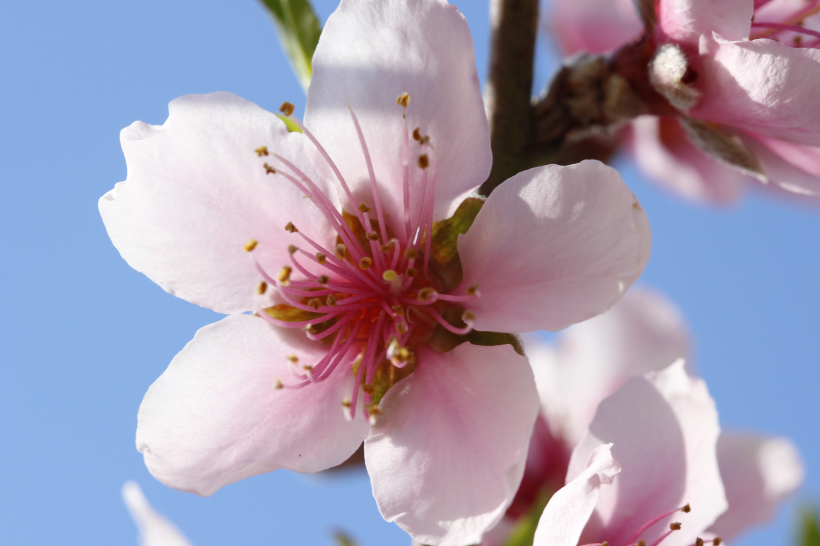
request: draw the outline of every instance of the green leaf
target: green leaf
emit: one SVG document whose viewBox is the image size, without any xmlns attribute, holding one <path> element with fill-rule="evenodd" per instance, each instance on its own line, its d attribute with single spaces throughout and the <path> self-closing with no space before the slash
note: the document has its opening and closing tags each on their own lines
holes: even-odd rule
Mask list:
<svg viewBox="0 0 820 546">
<path fill-rule="evenodd" d="M 815 508 L 804 508 L 801 515 L 798 546 L 820 546 L 820 516 Z"/>
<path fill-rule="evenodd" d="M 503 546 L 532 546 L 534 541 L 535 532 L 544 509 L 552 495 L 549 491 L 544 491 L 539 497 L 528 513 L 518 520 L 503 544 Z"/>
<path fill-rule="evenodd" d="M 434 223 L 430 265 L 430 272 L 437 278 L 439 286 L 435 288 L 442 293 L 446 293 L 460 284 L 463 276 L 463 271 L 457 249 L 457 239 L 460 234 L 465 234 L 471 226 L 484 203 L 484 199 L 473 197 L 464 200 L 459 206 L 451 218 Z"/>
<path fill-rule="evenodd" d="M 322 30 L 318 20 L 308 0 L 260 0 L 270 13 L 277 29 L 280 42 L 297 77 L 303 88 L 306 92 L 312 76 L 312 58 Z"/>
</svg>

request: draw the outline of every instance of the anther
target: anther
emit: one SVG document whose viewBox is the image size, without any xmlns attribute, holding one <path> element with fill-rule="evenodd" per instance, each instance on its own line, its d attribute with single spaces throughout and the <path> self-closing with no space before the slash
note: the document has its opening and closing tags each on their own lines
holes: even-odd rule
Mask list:
<svg viewBox="0 0 820 546">
<path fill-rule="evenodd" d="M 691 510 L 691 508 L 689 504 L 688 503 L 682 507 L 680 511 L 685 513 L 689 513 Z"/>
<path fill-rule="evenodd" d="M 294 363 L 294 364 L 298 362 L 298 357 L 295 355 L 290 355 L 286 357 L 290 362 Z"/>
<path fill-rule="evenodd" d="M 609 545 L 608 541 L 605 541 L 601 543 L 601 546 L 609 546 Z"/>
<path fill-rule="evenodd" d="M 419 129 L 418 127 L 413 130 L 412 136 L 414 140 L 419 141 L 421 140 L 420 127 Z"/>
<path fill-rule="evenodd" d="M 317 262 L 322 265 L 324 265 L 327 261 L 327 257 L 322 253 L 317 253 L 316 256 Z"/>
<path fill-rule="evenodd" d="M 341 405 L 345 408 L 349 409 L 352 405 L 352 403 L 350 399 L 346 397 L 341 401 Z"/>
<path fill-rule="evenodd" d="M 397 100 L 397 104 L 401 106 L 406 109 L 408 107 L 410 98 L 409 93 L 405 92 L 398 96 Z"/>
<path fill-rule="evenodd" d="M 387 270 L 383 272 L 382 276 L 384 280 L 388 282 L 392 282 L 398 279 L 399 277 L 397 273 L 393 270 Z"/>
<path fill-rule="evenodd" d="M 670 524 L 670 530 L 675 531 L 680 530 L 682 526 L 682 524 L 678 522 L 674 522 Z"/>
<path fill-rule="evenodd" d="M 471 311 L 467 311 L 466 310 L 462 316 L 462 319 L 467 325 L 472 326 L 473 323 L 474 325 L 475 319 L 475 314 Z"/>
<path fill-rule="evenodd" d="M 274 384 L 274 388 L 276 389 L 280 389 L 284 388 L 284 386 L 281 380 L 282 379 L 277 378 Z"/>
<path fill-rule="evenodd" d="M 395 329 L 396 331 L 399 335 L 403 335 L 407 332 L 408 328 L 406 324 L 403 319 L 399 319 L 396 323 L 395 325 Z"/>
<path fill-rule="evenodd" d="M 696 546 L 704 546 L 704 542 L 702 538 L 698 537 L 697 536 L 695 543 Z"/>
<path fill-rule="evenodd" d="M 372 259 L 368 257 L 363 257 L 359 262 L 359 268 L 363 270 L 365 270 L 369 269 L 372 265 Z"/>
<path fill-rule="evenodd" d="M 298 232 L 298 230 L 292 222 L 288 222 L 285 227 L 285 231 L 286 231 L 290 233 L 294 233 Z"/>
<path fill-rule="evenodd" d="M 262 166 L 265 168 L 266 174 L 276 174 L 276 170 L 268 164 L 266 163 Z"/>
<path fill-rule="evenodd" d="M 405 275 L 410 278 L 412 278 L 416 276 L 418 271 L 414 268 L 407 268 L 405 271 Z"/>
<path fill-rule="evenodd" d="M 281 112 L 287 116 L 290 116 L 293 112 L 295 108 L 294 105 L 288 102 L 284 102 L 281 106 L 280 108 L 280 112 Z"/>
<path fill-rule="evenodd" d="M 361 203 L 360 205 L 359 203 L 358 209 L 360 212 L 365 213 L 369 212 L 371 209 L 363 203 Z"/>
<path fill-rule="evenodd" d="M 418 167 L 422 169 L 426 169 L 429 165 L 429 159 L 427 155 L 428 154 L 423 154 L 419 156 L 418 161 Z"/>
<path fill-rule="evenodd" d="M 337 302 L 336 298 L 331 294 L 327 296 L 326 301 L 326 305 L 331 306 L 335 306 Z"/>
<path fill-rule="evenodd" d="M 467 295 L 472 296 L 476 296 L 480 295 L 478 284 L 470 286 L 467 290 Z"/>
<path fill-rule="evenodd" d="M 722 539 L 719 537 L 715 537 L 713 540 L 713 546 L 718 546 L 722 543 Z"/>
<path fill-rule="evenodd" d="M 414 259 L 418 257 L 418 251 L 414 248 L 407 248 L 404 252 L 404 257 L 408 259 Z"/>
<path fill-rule="evenodd" d="M 288 247 L 288 251 L 290 255 L 292 255 L 296 253 L 299 249 L 294 245 L 289 245 Z"/>
<path fill-rule="evenodd" d="M 420 301 L 427 301 L 433 297 L 435 293 L 435 289 L 428 287 L 420 289 L 416 298 Z"/>
<path fill-rule="evenodd" d="M 252 252 L 258 245 L 258 241 L 255 239 L 250 239 L 244 246 L 244 250 L 248 252 Z"/>
<path fill-rule="evenodd" d="M 378 240 L 378 236 L 376 232 L 367 232 L 366 234 L 366 238 L 371 241 L 375 241 Z"/>
<path fill-rule="evenodd" d="M 400 305 L 395 305 L 391 307 L 391 308 L 396 315 L 397 316 L 404 316 L 405 314 L 404 308 Z"/>
<path fill-rule="evenodd" d="M 327 275 L 322 275 L 317 278 L 317 282 L 321 285 L 327 285 L 330 279 Z"/>
<path fill-rule="evenodd" d="M 268 286 L 267 282 L 263 281 L 261 281 L 258 285 L 256 291 L 257 295 L 261 295 L 265 294 L 266 291 Z"/>
<path fill-rule="evenodd" d="M 289 266 L 284 266 L 281 270 L 278 275 L 278 279 L 284 286 L 288 286 L 291 273 L 292 273 L 292 268 Z"/>
<path fill-rule="evenodd" d="M 642 539 L 637 541 L 637 546 L 646 546 L 646 544 L 645 540 Z"/>
<path fill-rule="evenodd" d="M 264 156 L 268 156 L 269 154 L 267 147 L 263 146 L 261 147 L 256 149 L 255 152 L 259 157 Z"/>
<path fill-rule="evenodd" d="M 303 365 L 302 367 L 305 371 L 309 372 L 313 370 L 313 366 L 311 365 Z"/>
<path fill-rule="evenodd" d="M 337 244 L 334 250 L 334 255 L 339 259 L 343 259 L 345 258 L 346 250 L 346 246 L 343 244 Z"/>
<path fill-rule="evenodd" d="M 319 310 L 318 309 L 322 304 L 321 300 L 318 298 L 313 298 L 308 301 L 308 307 L 310 307 L 315 310 Z"/>
</svg>

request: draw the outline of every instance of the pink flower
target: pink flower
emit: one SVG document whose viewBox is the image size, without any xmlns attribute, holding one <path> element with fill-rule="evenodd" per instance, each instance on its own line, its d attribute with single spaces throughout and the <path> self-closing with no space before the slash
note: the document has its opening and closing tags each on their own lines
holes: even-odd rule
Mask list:
<svg viewBox="0 0 820 546">
<path fill-rule="evenodd" d="M 172 487 L 205 495 L 242 478 L 282 468 L 313 473 L 343 463 L 364 440 L 366 464 L 381 513 L 425 544 L 472 544 L 503 515 L 520 482 L 538 400 L 530 365 L 510 344 L 515 332 L 558 328 L 592 317 L 615 303 L 642 271 L 649 254 L 649 230 L 643 211 L 613 169 L 596 162 L 528 170 L 503 183 L 487 200 L 465 198 L 487 178 L 491 164 L 489 139 L 468 26 L 456 8 L 437 0 L 344 2 L 327 22 L 315 55 L 304 123 L 295 118 L 287 102 L 282 110 L 304 133 L 289 133 L 279 117 L 226 92 L 173 100 L 163 127 L 137 122 L 121 132 L 129 178 L 99 200 L 108 235 L 128 262 L 173 294 L 230 316 L 200 330 L 147 392 L 138 416 L 137 445 L 153 475 Z"/>
<path fill-rule="evenodd" d="M 552 3 L 546 26 L 564 54 L 569 55 L 582 51 L 593 53 L 603 53 L 621 47 L 630 40 L 639 36 L 643 27 L 635 12 L 633 0 L 557 0 Z"/>
<path fill-rule="evenodd" d="M 145 497 L 137 482 L 129 481 L 124 484 L 122 490 L 123 500 L 139 531 L 139 546 L 193 546 L 176 526 L 162 515 L 154 510 Z"/>
<path fill-rule="evenodd" d="M 595 318 L 568 328 L 555 349 L 533 338 L 527 340 L 527 351 L 533 366 L 542 402 L 542 417 L 551 435 L 559 440 L 551 445 L 539 444 L 533 435 L 526 472 L 513 506 L 521 505 L 518 515 L 508 510 L 504 525 L 508 532 L 517 517 L 532 507 L 524 502 L 526 498 L 535 499 L 546 490 L 555 490 L 554 480 L 546 483 L 541 476 L 562 473 L 570 481 L 577 473 L 567 472 L 568 465 L 560 459 L 561 450 L 578 446 L 601 419 L 605 404 L 609 404 L 611 420 L 626 419 L 613 409 L 612 402 L 600 402 L 614 393 L 634 377 L 661 372 L 669 362 L 689 355 L 691 342 L 687 327 L 678 309 L 660 294 L 642 287 L 634 287 L 613 309 Z M 721 432 L 717 442 L 716 454 L 721 479 L 729 505 L 727 510 L 707 530 L 724 538 L 732 538 L 749 527 L 767 521 L 784 498 L 793 493 L 802 482 L 803 468 L 796 447 L 787 439 L 726 432 Z M 531 471 L 531 461 L 552 461 L 554 466 Z M 493 530 L 493 536 L 501 544 L 503 539 Z M 652 439 L 648 437 L 638 443 L 645 444 Z"/>
</svg>

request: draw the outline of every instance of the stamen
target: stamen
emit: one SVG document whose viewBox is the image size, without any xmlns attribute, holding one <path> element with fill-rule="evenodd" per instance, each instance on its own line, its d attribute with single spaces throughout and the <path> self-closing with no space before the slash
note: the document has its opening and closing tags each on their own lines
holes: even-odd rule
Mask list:
<svg viewBox="0 0 820 546">
<path fill-rule="evenodd" d="M 286 231 L 290 233 L 294 233 L 298 232 L 298 230 L 292 222 L 288 222 L 285 227 L 285 231 Z"/>
<path fill-rule="evenodd" d="M 682 526 L 682 524 L 678 522 L 674 522 L 670 524 L 670 530 L 677 531 L 675 530 L 680 530 Z"/>
<path fill-rule="evenodd" d="M 295 245 L 289 245 L 288 247 L 288 251 L 291 256 L 299 250 Z"/>
<path fill-rule="evenodd" d="M 682 507 L 681 507 L 670 510 L 656 516 L 648 521 L 632 534 L 627 541 L 627 544 L 631 544 L 641 535 L 647 530 L 654 525 L 665 518 L 680 511 L 681 512 L 687 513 L 691 511 L 690 505 L 688 503 Z"/>
<path fill-rule="evenodd" d="M 255 239 L 251 239 L 243 246 L 244 250 L 248 252 L 252 252 L 258 245 L 258 241 Z"/>
<path fill-rule="evenodd" d="M 268 151 L 266 146 L 262 146 L 254 150 L 258 157 L 264 156 L 268 156 Z"/>
<path fill-rule="evenodd" d="M 331 294 L 327 296 L 326 300 L 326 304 L 331 307 L 336 305 L 336 298 Z"/>
<path fill-rule="evenodd" d="M 278 390 L 284 388 L 284 386 L 280 378 L 277 378 L 274 383 L 274 387 L 273 388 Z"/>
<path fill-rule="evenodd" d="M 346 250 L 346 246 L 343 244 L 337 244 L 334 250 L 334 254 L 338 259 L 343 260 L 345 259 Z"/>
<path fill-rule="evenodd" d="M 317 280 L 318 284 L 323 285 L 327 285 L 329 281 L 329 277 L 326 275 L 322 275 L 317 278 Z"/>
<path fill-rule="evenodd" d="M 263 295 L 266 293 L 268 285 L 266 281 L 262 281 L 258 284 L 257 288 L 256 293 L 258 295 Z"/>
<path fill-rule="evenodd" d="M 280 283 L 284 286 L 288 286 L 291 273 L 292 273 L 292 268 L 289 266 L 284 266 L 281 270 L 277 277 Z"/>
<path fill-rule="evenodd" d="M 414 278 L 417 274 L 417 270 L 414 268 L 409 268 L 405 270 L 405 275 L 410 278 Z"/>
<path fill-rule="evenodd" d="M 359 265 L 360 269 L 365 270 L 369 269 L 372 265 L 372 259 L 368 257 L 364 257 L 359 261 Z"/>
<path fill-rule="evenodd" d="M 423 154 L 418 157 L 418 162 L 417 160 L 418 167 L 422 169 L 426 169 L 429 165 L 429 159 L 427 155 L 428 154 Z"/>
<path fill-rule="evenodd" d="M 316 255 L 317 262 L 321 265 L 323 265 L 327 262 L 327 258 L 323 253 L 319 252 Z"/>
<path fill-rule="evenodd" d="M 398 96 L 397 100 L 397 104 L 401 106 L 405 109 L 408 107 L 410 99 L 409 93 L 405 92 Z"/>
<path fill-rule="evenodd" d="M 459 328 L 454 326 L 450 324 L 442 318 L 440 314 L 430 307 L 427 311 L 434 319 L 446 329 L 451 332 L 458 335 L 465 335 L 472 330 L 472 326 L 469 324 L 463 328 Z"/>
<path fill-rule="evenodd" d="M 280 112 L 287 116 L 291 116 L 295 108 L 294 105 L 288 102 L 284 102 L 281 106 L 280 108 Z"/>
<path fill-rule="evenodd" d="M 268 163 L 264 163 L 263 166 L 265 170 L 266 174 L 277 174 L 277 172 L 275 168 L 271 167 Z"/>
</svg>

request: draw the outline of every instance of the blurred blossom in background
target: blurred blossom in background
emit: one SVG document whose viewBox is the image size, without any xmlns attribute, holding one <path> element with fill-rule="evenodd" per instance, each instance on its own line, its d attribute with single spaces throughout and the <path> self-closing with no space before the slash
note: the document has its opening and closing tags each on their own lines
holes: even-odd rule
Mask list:
<svg viewBox="0 0 820 546">
<path fill-rule="evenodd" d="M 142 2 L 135 4 L 89 1 L 68 5 L 34 1 L 5 3 L 0 21 L 0 162 L 3 166 L 0 229 L 3 245 L 0 410 L 3 450 L 0 478 L 0 539 L 5 544 L 135 545 L 134 527 L 117 496 L 125 479 L 138 480 L 156 509 L 175 522 L 193 544 L 330 544 L 333 529 L 344 528 L 364 545 L 409 544 L 408 536 L 379 516 L 366 474 L 358 470 L 312 477 L 280 472 L 230 485 L 208 499 L 160 486 L 148 473 L 134 443 L 137 409 L 147 388 L 197 329 L 218 319 L 214 313 L 169 296 L 144 276 L 130 269 L 110 243 L 97 211 L 97 197 L 127 176 L 118 132 L 136 120 L 162 125 L 170 101 L 185 94 L 229 90 L 273 112 L 287 99 L 302 113 L 306 99 L 281 50 L 269 18 L 259 3 L 248 2 Z M 820 219 L 817 209 L 792 200 L 770 198 L 766 191 L 749 191 L 743 200 L 732 201 L 733 190 L 721 190 L 662 191 L 645 179 L 625 153 L 613 162 L 645 208 L 653 230 L 653 254 L 641 281 L 658 288 L 679 306 L 689 325 L 697 372 L 709 385 L 723 428 L 772 434 L 792 439 L 803 456 L 807 474 L 796 501 L 820 498 L 820 436 L 818 432 L 820 365 Z M 750 532 L 732 542 L 740 546 L 790 544 L 797 515 L 795 500 L 781 508 L 772 526 Z M 487 2 L 458 2 L 472 29 L 480 77 L 486 74 L 489 39 Z M 542 35 L 538 53 L 536 94 L 548 82 L 559 61 L 550 38 Z M 675 193 L 697 198 L 706 192 L 734 205 L 717 209 L 674 198 Z M 336 1 L 314 2 L 323 22 L 334 9 Z"/>
</svg>

